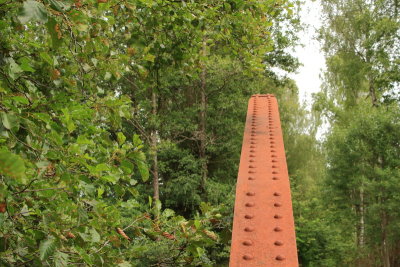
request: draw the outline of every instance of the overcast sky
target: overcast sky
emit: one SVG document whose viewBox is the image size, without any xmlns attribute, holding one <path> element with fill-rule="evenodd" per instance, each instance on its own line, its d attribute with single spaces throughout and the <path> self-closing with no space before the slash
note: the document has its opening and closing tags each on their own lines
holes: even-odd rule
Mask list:
<svg viewBox="0 0 400 267">
<path fill-rule="evenodd" d="M 299 68 L 298 73 L 290 75 L 296 82 L 299 89 L 299 94 L 301 102 L 306 101 L 309 106 L 311 103 L 311 94 L 320 91 L 321 80 L 320 77 L 321 69 L 325 68 L 325 60 L 319 44 L 315 39 L 316 31 L 321 25 L 320 15 L 321 13 L 321 7 L 318 1 L 305 0 L 301 14 L 301 19 L 307 26 L 304 32 L 299 33 L 300 40 L 304 47 L 297 47 L 294 54 L 299 59 L 303 66 Z"/>
</svg>

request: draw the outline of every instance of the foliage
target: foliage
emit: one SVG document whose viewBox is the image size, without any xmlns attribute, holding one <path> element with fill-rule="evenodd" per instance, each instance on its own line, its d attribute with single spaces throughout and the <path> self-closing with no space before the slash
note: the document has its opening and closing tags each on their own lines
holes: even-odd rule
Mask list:
<svg viewBox="0 0 400 267">
<path fill-rule="evenodd" d="M 399 189 L 399 173 L 398 169 L 400 152 L 397 144 L 399 139 L 399 107 L 395 105 L 370 110 L 367 105 L 361 106 L 352 114 L 353 122 L 345 127 L 337 125 L 328 140 L 328 150 L 329 164 L 327 186 L 336 209 L 341 210 L 345 213 L 351 214 L 351 220 L 345 220 L 349 227 L 355 230 L 365 226 L 364 232 L 357 232 L 357 236 L 349 235 L 350 241 L 356 239 L 364 238 L 365 245 L 361 244 L 359 248 L 369 259 L 370 264 L 379 264 L 383 259 L 372 257 L 373 252 L 382 249 L 387 249 L 389 254 L 397 255 L 398 233 L 396 229 L 399 219 L 399 214 L 395 208 L 398 204 L 397 193 Z M 360 213 L 359 207 L 364 207 L 365 215 Z M 362 192 L 364 197 L 360 200 L 359 196 Z M 399 259 L 393 258 L 394 263 Z"/>
<path fill-rule="evenodd" d="M 398 199 L 394 191 L 398 190 L 398 133 L 399 101 L 398 92 L 399 76 L 398 61 L 399 29 L 398 2 L 384 0 L 374 1 L 354 0 L 350 1 L 331 0 L 322 2 L 324 23 L 319 38 L 323 45 L 327 61 L 327 69 L 323 76 L 325 82 L 322 92 L 315 95 L 314 110 L 329 122 L 330 127 L 322 150 L 326 157 L 326 170 L 323 181 L 319 183 L 319 203 L 326 210 L 320 210 L 326 222 L 323 232 L 329 231 L 324 238 L 333 249 L 341 253 L 322 256 L 326 260 L 331 260 L 327 266 L 382 266 L 386 267 L 399 265 L 397 231 L 394 226 L 398 221 L 398 212 L 390 207 L 398 204 Z M 309 263 L 311 267 L 318 259 L 312 259 Z M 322 255 L 330 250 L 324 250 Z"/>
<path fill-rule="evenodd" d="M 289 68 L 296 62 L 282 52 L 295 41 L 271 36 L 280 33 L 275 22 L 292 21 L 293 3 L 289 1 L 200 1 L 128 0 L 8 1 L 0 0 L 0 108 L 1 112 L 0 135 L 0 266 L 66 266 L 73 265 L 96 266 L 209 266 L 219 263 L 224 264 L 228 258 L 233 198 L 222 197 L 229 191 L 233 197 L 233 186 L 239 154 L 247 98 L 270 79 L 264 73 L 264 55 L 268 57 L 267 62 L 279 61 Z M 207 154 L 205 158 L 199 157 L 199 79 L 203 71 L 207 72 Z M 149 161 L 155 153 L 160 159 L 161 202 L 148 197 L 151 193 Z M 204 161 L 210 172 L 205 195 L 200 189 L 199 167 Z M 156 133 L 158 149 L 150 148 L 149 133 Z M 149 98 L 152 91 L 157 94 L 156 113 Z M 205 204 L 205 199 L 216 205 Z"/>
<path fill-rule="evenodd" d="M 399 98 L 398 92 L 399 74 L 399 56 L 397 52 L 399 48 L 399 38 L 398 33 L 400 26 L 398 11 L 399 7 L 397 1 L 387 0 L 370 1 L 360 0 L 343 1 L 339 0 L 321 1 L 324 10 L 325 26 L 321 28 L 321 34 L 320 39 L 323 43 L 327 58 L 327 66 L 328 70 L 325 75 L 326 80 L 329 85 L 327 93 L 333 97 L 337 102 L 349 107 L 356 104 L 358 100 L 364 96 L 368 96 L 374 104 L 381 101 L 390 102 Z"/>
</svg>

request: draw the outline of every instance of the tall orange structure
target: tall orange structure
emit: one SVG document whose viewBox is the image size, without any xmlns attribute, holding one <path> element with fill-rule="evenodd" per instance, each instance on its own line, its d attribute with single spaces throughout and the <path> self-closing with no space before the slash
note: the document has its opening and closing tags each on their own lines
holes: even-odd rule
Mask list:
<svg viewBox="0 0 400 267">
<path fill-rule="evenodd" d="M 298 263 L 295 233 L 290 188 L 282 133 L 277 100 L 272 94 L 265 95 L 253 95 L 249 101 L 246 123 L 243 141 L 236 192 L 231 250 L 230 257 L 230 267 L 243 266 L 264 266 L 271 267 L 278 266 L 297 267 Z"/>
</svg>

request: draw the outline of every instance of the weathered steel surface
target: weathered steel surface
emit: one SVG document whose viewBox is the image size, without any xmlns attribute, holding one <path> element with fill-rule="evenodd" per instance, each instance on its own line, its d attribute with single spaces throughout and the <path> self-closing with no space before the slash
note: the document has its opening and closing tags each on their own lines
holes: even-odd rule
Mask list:
<svg viewBox="0 0 400 267">
<path fill-rule="evenodd" d="M 230 267 L 243 266 L 277 266 L 298 267 L 298 261 L 289 181 L 278 107 L 276 98 L 272 95 L 253 95 L 249 101 L 247 117 L 243 142 L 236 190 L 236 194 L 230 262 Z"/>
</svg>

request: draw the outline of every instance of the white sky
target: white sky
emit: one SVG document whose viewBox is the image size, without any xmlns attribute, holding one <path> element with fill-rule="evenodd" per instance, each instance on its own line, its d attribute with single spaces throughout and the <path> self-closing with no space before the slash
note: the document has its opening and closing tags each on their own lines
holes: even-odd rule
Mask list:
<svg viewBox="0 0 400 267">
<path fill-rule="evenodd" d="M 303 65 L 299 69 L 297 73 L 289 76 L 296 81 L 299 91 L 300 102 L 306 102 L 308 107 L 310 107 L 312 98 L 311 94 L 320 91 L 321 80 L 320 77 L 321 69 L 325 69 L 325 60 L 319 44 L 315 39 L 317 29 L 321 26 L 321 21 L 320 17 L 321 11 L 321 7 L 318 0 L 317 1 L 305 0 L 302 8 L 301 17 L 302 22 L 306 25 L 305 30 L 299 34 L 301 43 L 303 44 L 303 47 L 299 46 L 295 48 L 294 56 L 298 58 Z"/>
</svg>

